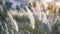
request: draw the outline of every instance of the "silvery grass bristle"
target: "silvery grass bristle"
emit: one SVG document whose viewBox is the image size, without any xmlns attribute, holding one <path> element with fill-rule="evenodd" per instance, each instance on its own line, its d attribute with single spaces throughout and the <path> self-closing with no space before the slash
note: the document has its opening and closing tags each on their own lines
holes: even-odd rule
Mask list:
<svg viewBox="0 0 60 34">
<path fill-rule="evenodd" d="M 43 21 L 46 25 L 48 22 L 48 20 L 46 15 L 43 11 Z"/>
<path fill-rule="evenodd" d="M 28 8 L 29 7 L 25 6 L 27 10 L 27 15 L 30 20 L 30 23 L 33 29 L 35 28 L 35 20 L 33 14 Z"/>
<path fill-rule="evenodd" d="M 33 15 L 37 15 L 39 20 L 42 20 L 42 16 L 41 7 L 38 1 L 36 0 L 35 1 L 35 3 L 36 7 L 33 6 L 34 3 L 33 4 L 34 1 L 29 3 L 32 5 L 31 9 L 34 11 L 31 11 L 35 14 Z"/>
<path fill-rule="evenodd" d="M 43 11 L 43 9 L 40 9 L 43 8 L 43 6 L 41 7 L 42 4 L 41 4 L 36 0 L 36 3 L 35 4 L 36 4 L 36 7 L 33 7 L 33 1 L 29 3 L 32 5 L 32 7 L 31 8 L 33 11 L 32 11 L 34 13 L 35 16 L 37 15 L 38 19 L 41 21 L 43 21 L 43 23 L 47 24 L 48 25 L 48 27 L 51 30 L 51 26 L 49 25 L 50 24 L 47 18 L 46 13 Z M 29 11 L 30 9 L 28 9 Z M 44 16 L 42 17 L 42 16 Z M 45 6 L 45 5 L 44 5 Z M 46 8 L 46 7 L 45 8 Z M 42 11 L 41 11 L 42 10 Z M 31 11 L 30 11 L 31 12 Z M 49 23 L 49 24 L 48 23 Z"/>
<path fill-rule="evenodd" d="M 36 0 L 35 6 L 36 5 L 36 7 L 33 7 L 33 3 L 34 1 L 31 2 L 31 0 L 30 0 L 30 3 L 32 7 L 31 8 L 34 11 L 30 11 L 30 9 L 28 9 L 28 7 L 26 6 L 27 11 L 29 11 L 30 14 L 28 16 L 30 15 L 30 18 L 32 15 L 31 13 L 33 12 L 35 16 L 38 16 L 38 18 L 39 20 L 42 20 L 42 15 L 44 15 L 45 18 L 46 16 L 44 12 L 41 12 L 41 7 L 38 1 Z M 44 13 L 44 14 L 41 13 Z M 47 23 L 47 20 L 46 20 Z M 40 8 L 38 9 L 38 8 Z M 30 20 L 31 21 L 31 19 Z M 33 19 L 33 20 L 35 20 Z M 31 15 L 30 14 L 31 14 Z M 34 17 L 33 17 L 34 18 Z M 44 20 L 45 21 L 45 20 Z M 33 22 L 34 23 L 34 22 Z M 44 23 L 45 23 L 45 22 Z"/>
<path fill-rule="evenodd" d="M 0 6 L 0 10 L 3 11 L 1 4 Z"/>
<path fill-rule="evenodd" d="M 10 13 L 8 11 L 8 15 L 11 22 L 14 29 L 18 32 L 19 28 L 18 30 L 18 26 L 16 20 L 14 20 L 14 19 Z"/>
<path fill-rule="evenodd" d="M 30 32 L 26 30 L 27 33 L 30 34 L 32 34 Z"/>
<path fill-rule="evenodd" d="M 39 20 L 42 20 L 42 14 L 40 5 L 39 4 L 37 0 L 36 3 L 36 11 L 38 15 Z"/>
</svg>

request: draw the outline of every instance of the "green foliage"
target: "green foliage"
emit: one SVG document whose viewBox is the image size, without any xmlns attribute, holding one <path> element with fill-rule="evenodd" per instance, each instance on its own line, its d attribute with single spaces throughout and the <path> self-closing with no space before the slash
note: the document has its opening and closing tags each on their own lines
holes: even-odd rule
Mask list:
<svg viewBox="0 0 60 34">
<path fill-rule="evenodd" d="M 7 10 L 9 10 L 11 6 L 11 2 L 10 4 L 7 0 L 5 4 L 7 5 L 5 6 Z"/>
<path fill-rule="evenodd" d="M 52 31 L 54 34 L 58 34 L 58 31 L 56 30 L 58 30 L 56 25 L 55 25 L 52 30 Z"/>
<path fill-rule="evenodd" d="M 3 9 L 3 11 L 0 11 L 1 16 L 5 21 L 5 19 L 7 16 L 7 10 L 4 6 Z"/>
<path fill-rule="evenodd" d="M 59 24 L 60 23 L 56 23 L 52 28 L 52 34 L 59 34 L 58 28 Z"/>
<path fill-rule="evenodd" d="M 10 4 L 9 5 L 6 1 L 6 6 L 3 6 L 2 1 L 0 1 L 0 5 L 2 6 L 3 11 L 0 11 L 0 15 L 1 13 L 3 20 L 4 18 L 4 21 L 7 16 L 7 11 L 9 10 Z"/>
</svg>

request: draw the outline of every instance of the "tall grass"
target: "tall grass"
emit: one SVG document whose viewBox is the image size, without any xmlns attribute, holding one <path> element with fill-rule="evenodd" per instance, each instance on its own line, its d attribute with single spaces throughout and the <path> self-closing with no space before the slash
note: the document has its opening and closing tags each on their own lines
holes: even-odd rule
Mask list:
<svg viewBox="0 0 60 34">
<path fill-rule="evenodd" d="M 46 11 L 46 7 L 44 5 L 43 7 L 43 2 L 40 0 L 41 1 L 35 0 L 29 0 L 27 3 L 27 4 L 24 9 L 18 10 L 20 11 L 14 10 L 7 10 L 7 12 L 5 12 L 7 15 L 5 20 L 3 20 L 3 21 L 5 25 L 4 26 L 1 24 L 0 24 L 2 29 L 1 34 L 60 34 L 59 31 L 60 33 L 59 28 L 58 26 L 60 26 L 59 22 L 60 24 L 60 19 L 59 21 L 60 17 L 59 16 L 46 14 L 48 11 Z M 44 8 L 45 8 L 45 9 L 44 10 Z M 4 15 L 3 14 L 3 16 L 4 16 Z M 1 23 L 2 23 L 2 22 L 1 21 Z"/>
</svg>

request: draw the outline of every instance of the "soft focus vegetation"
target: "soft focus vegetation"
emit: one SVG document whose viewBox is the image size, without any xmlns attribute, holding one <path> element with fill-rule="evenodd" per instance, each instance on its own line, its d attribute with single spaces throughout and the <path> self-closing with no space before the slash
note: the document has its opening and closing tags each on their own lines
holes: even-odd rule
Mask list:
<svg viewBox="0 0 60 34">
<path fill-rule="evenodd" d="M 0 34 L 60 34 L 60 13 L 59 13 L 60 11 L 59 11 L 59 7 L 52 4 L 48 4 L 49 6 L 48 7 L 44 5 L 43 1 L 40 0 L 26 0 L 26 1 L 22 1 L 22 0 L 20 0 L 20 2 L 21 4 L 19 4 L 19 0 L 18 1 L 17 0 L 14 0 L 14 1 L 13 0 L 11 0 L 12 2 L 9 2 L 8 0 L 2 0 L 2 1 L 0 1 Z M 16 6 L 12 5 L 12 2 L 13 2 L 14 5 L 14 1 L 15 1 L 16 3 L 15 4 L 16 4 Z M 58 12 L 56 12 L 56 9 L 58 9 Z M 54 7 L 52 8 L 52 6 Z M 4 2 L 5 1 L 5 3 Z M 58 7 L 56 8 L 56 7 Z M 17 2 L 16 2 L 17 1 Z M 12 5 L 12 6 L 11 5 Z M 13 7 L 12 7 L 13 6 Z M 53 9 L 54 8 L 54 9 Z"/>
</svg>

